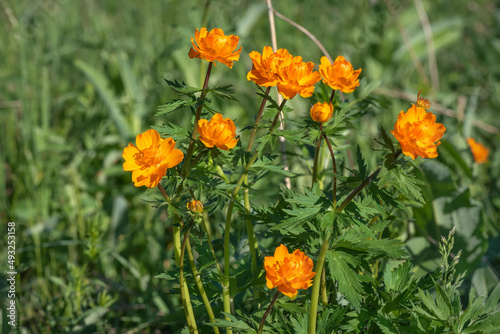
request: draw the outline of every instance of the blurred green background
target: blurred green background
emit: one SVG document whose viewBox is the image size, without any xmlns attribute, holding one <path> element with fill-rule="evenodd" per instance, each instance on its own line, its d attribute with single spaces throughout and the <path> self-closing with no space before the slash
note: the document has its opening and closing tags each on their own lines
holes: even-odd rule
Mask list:
<svg viewBox="0 0 500 334">
<path fill-rule="evenodd" d="M 233 84 L 239 101 L 224 104 L 224 115 L 237 119 L 240 128 L 253 122 L 259 101 L 254 85 L 245 79 L 251 65 L 248 53 L 272 44 L 265 1 L 129 1 L 9 0 L 0 2 L 0 164 L 0 216 L 3 230 L 9 221 L 16 222 L 18 316 L 22 333 L 103 332 L 177 332 L 184 315 L 169 282 L 153 277 L 172 265 L 171 226 L 164 212 L 141 200 L 144 190 L 133 187 L 130 173 L 122 171 L 122 151 L 139 133 L 168 121 L 189 128 L 190 116 L 183 113 L 154 118 L 158 106 L 174 98 L 164 79 L 183 81 L 192 86 L 200 86 L 206 64 L 187 56 L 195 29 L 204 26 L 240 36 L 241 58 L 231 70 L 220 64 L 214 69 L 210 84 Z M 412 207 L 401 213 L 401 233 L 422 273 L 435 267 L 438 253 L 434 243 L 455 224 L 457 228 L 457 249 L 464 249 L 461 270 L 468 270 L 466 285 L 485 295 L 499 281 L 500 259 L 499 217 L 500 197 L 499 113 L 500 109 L 500 7 L 496 1 L 383 1 L 349 0 L 304 2 L 296 1 L 273 1 L 275 10 L 309 30 L 325 47 L 333 58 L 342 54 L 357 68 L 362 68 L 361 88 L 347 100 L 369 98 L 370 104 L 352 119 L 353 128 L 345 135 L 366 154 L 371 150 L 378 125 L 392 131 L 397 114 L 415 100 L 419 91 L 434 104 L 430 109 L 447 128 L 437 159 L 421 163 L 417 175 L 428 183 L 422 192 L 429 204 L 421 208 Z M 323 53 L 306 35 L 285 21 L 275 17 L 278 46 L 317 64 Z M 475 165 L 465 140 L 471 136 L 491 149 L 489 164 Z M 296 97 L 290 104 L 295 110 L 287 116 L 307 118 L 310 101 Z M 6 271 L 6 251 L 0 253 L 0 276 Z M 8 284 L 0 280 L 0 301 L 4 302 Z M 7 330 L 5 313 L 2 305 L 2 329 Z M 374 168 L 377 162 L 367 156 L 369 167 Z M 5 249 L 6 237 L 0 238 L 1 249 Z"/>
</svg>

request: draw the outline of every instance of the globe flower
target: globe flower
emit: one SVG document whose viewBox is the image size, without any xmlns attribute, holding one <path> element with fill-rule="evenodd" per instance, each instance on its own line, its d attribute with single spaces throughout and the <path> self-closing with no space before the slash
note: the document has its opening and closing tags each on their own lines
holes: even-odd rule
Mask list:
<svg viewBox="0 0 500 334">
<path fill-rule="evenodd" d="M 333 113 L 333 105 L 330 103 L 322 103 L 318 102 L 312 106 L 310 110 L 310 115 L 313 120 L 319 123 L 324 123 L 328 121 L 332 117 Z"/>
<path fill-rule="evenodd" d="M 306 289 L 312 285 L 312 279 L 316 273 L 312 272 L 313 266 L 313 261 L 302 252 L 296 249 L 293 253 L 289 254 L 287 247 L 282 244 L 275 250 L 274 256 L 265 257 L 264 266 L 266 273 L 266 284 L 269 289 L 278 288 L 278 291 L 291 298 L 295 298 L 299 289 Z"/>
<path fill-rule="evenodd" d="M 359 80 L 358 78 L 362 70 L 361 69 L 353 70 L 353 67 L 350 62 L 346 60 L 343 56 L 338 56 L 335 60 L 333 64 L 331 64 L 327 57 L 322 57 L 319 67 L 319 71 L 323 79 L 323 82 L 335 90 L 340 90 L 345 93 L 352 93 L 359 85 Z"/>
<path fill-rule="evenodd" d="M 166 173 L 167 169 L 174 167 L 180 163 L 183 159 L 184 155 L 182 151 L 175 148 L 175 141 L 171 138 L 163 139 L 156 130 L 152 129 L 140 134 L 136 138 L 136 146 L 130 143 L 124 150 L 122 156 L 125 160 L 123 167 L 124 171 L 132 171 L 132 179 L 136 187 L 144 186 L 151 188 L 156 187 Z"/>
<path fill-rule="evenodd" d="M 187 203 L 187 209 L 194 213 L 202 213 L 203 211 L 203 204 L 199 201 L 194 199 Z"/>
<path fill-rule="evenodd" d="M 259 86 L 269 87 L 276 86 L 280 80 L 278 73 L 278 68 L 287 61 L 289 65 L 293 59 L 293 56 L 285 49 L 280 49 L 275 52 L 273 50 L 270 46 L 264 46 L 262 54 L 256 51 L 252 51 L 249 55 L 253 63 L 252 70 L 247 75 L 247 80 L 255 82 Z"/>
<path fill-rule="evenodd" d="M 198 120 L 198 126 L 199 138 L 205 146 L 210 148 L 215 146 L 223 150 L 227 151 L 235 146 L 238 141 L 235 137 L 235 126 L 232 120 L 228 118 L 224 120 L 221 114 L 218 113 L 214 115 L 210 121 L 204 119 Z"/>
<path fill-rule="evenodd" d="M 277 85 L 278 91 L 285 99 L 291 99 L 297 94 L 305 98 L 310 97 L 314 91 L 314 85 L 321 80 L 320 72 L 314 71 L 314 63 L 310 62 L 306 63 L 302 61 L 302 57 L 297 56 L 292 59 L 287 59 L 277 67 L 279 78 Z"/>
<path fill-rule="evenodd" d="M 239 37 L 234 35 L 224 35 L 223 29 L 215 28 L 208 32 L 206 28 L 201 28 L 201 30 L 196 29 L 195 38 L 190 37 L 193 45 L 189 52 L 189 58 L 198 58 L 207 60 L 209 62 L 213 62 L 217 61 L 224 64 L 230 68 L 233 66 L 233 61 L 238 61 L 239 59 L 242 48 L 236 50 L 239 39 Z"/>
<path fill-rule="evenodd" d="M 413 159 L 419 156 L 423 158 L 434 158 L 438 156 L 437 147 L 440 143 L 439 140 L 443 135 L 446 130 L 443 124 L 436 123 L 436 118 L 434 114 L 412 104 L 412 106 L 406 113 L 401 111 L 395 124 L 395 129 L 391 132 L 399 142 L 403 153 Z"/>
<path fill-rule="evenodd" d="M 488 160 L 488 156 L 490 152 L 489 149 L 480 143 L 476 142 L 473 138 L 468 138 L 467 141 L 468 145 L 469 145 L 473 155 L 475 162 L 478 164 L 486 163 Z"/>
</svg>

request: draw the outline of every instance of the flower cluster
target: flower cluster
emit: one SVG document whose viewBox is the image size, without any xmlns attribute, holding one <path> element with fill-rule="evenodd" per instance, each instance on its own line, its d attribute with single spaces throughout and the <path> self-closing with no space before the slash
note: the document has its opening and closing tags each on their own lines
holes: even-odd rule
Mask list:
<svg viewBox="0 0 500 334">
<path fill-rule="evenodd" d="M 403 154 L 410 156 L 413 160 L 418 156 L 425 158 L 434 158 L 438 156 L 437 147 L 440 143 L 440 140 L 446 130 L 443 124 L 436 123 L 436 116 L 430 112 L 426 112 L 424 108 L 412 104 L 412 107 L 405 112 L 401 111 L 395 124 L 395 129 L 391 131 L 394 136 L 400 143 Z"/>
<path fill-rule="evenodd" d="M 273 86 L 277 86 L 279 93 L 286 99 L 291 99 L 298 94 L 306 98 L 312 96 L 314 90 L 314 86 L 321 78 L 319 73 L 314 70 L 314 63 L 310 62 L 303 62 L 300 56 L 292 56 L 286 49 L 280 49 L 273 53 L 271 47 L 265 46 L 262 54 L 254 51 L 249 54 L 253 64 L 252 70 L 247 74 L 247 79 L 253 81 L 258 85 L 268 87 Z"/>
<path fill-rule="evenodd" d="M 174 167 L 182 161 L 184 156 L 183 152 L 175 148 L 175 141 L 171 138 L 163 139 L 156 130 L 152 129 L 136 136 L 136 146 L 130 143 L 124 150 L 122 155 L 125 160 L 123 165 L 124 171 L 132 171 L 132 179 L 136 187 L 144 186 L 151 188 L 156 187 L 166 173 L 167 169 Z"/>
<path fill-rule="evenodd" d="M 478 164 L 486 163 L 488 160 L 488 156 L 490 152 L 490 150 L 480 143 L 476 142 L 473 138 L 468 138 L 467 141 L 473 155 L 475 162 Z"/>
<path fill-rule="evenodd" d="M 312 286 L 312 279 L 316 273 L 312 271 L 313 267 L 313 261 L 302 252 L 299 250 L 295 250 L 291 255 L 288 251 L 287 247 L 282 244 L 275 251 L 274 256 L 265 257 L 264 263 L 264 267 L 266 271 L 266 286 L 270 289 L 277 287 L 280 292 L 291 298 L 295 298 L 299 289 L 306 289 Z"/>
</svg>

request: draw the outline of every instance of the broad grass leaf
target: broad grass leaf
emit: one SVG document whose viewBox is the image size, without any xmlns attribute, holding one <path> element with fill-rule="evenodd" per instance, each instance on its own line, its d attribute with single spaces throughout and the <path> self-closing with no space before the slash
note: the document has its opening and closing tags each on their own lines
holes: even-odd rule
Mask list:
<svg viewBox="0 0 500 334">
<path fill-rule="evenodd" d="M 98 70 L 91 65 L 81 60 L 77 59 L 74 63 L 77 68 L 81 70 L 96 89 L 107 107 L 108 114 L 116 126 L 120 134 L 124 138 L 130 138 L 131 134 L 130 128 L 121 110 L 118 105 L 117 99 L 110 87 L 110 83 L 106 77 Z"/>
</svg>

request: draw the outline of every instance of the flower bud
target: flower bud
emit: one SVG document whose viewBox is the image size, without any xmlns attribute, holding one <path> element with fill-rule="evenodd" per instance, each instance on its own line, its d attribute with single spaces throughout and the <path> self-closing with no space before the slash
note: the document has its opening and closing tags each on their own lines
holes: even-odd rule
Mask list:
<svg viewBox="0 0 500 334">
<path fill-rule="evenodd" d="M 194 213 L 202 213 L 203 211 L 203 204 L 199 201 L 194 199 L 187 203 L 187 209 Z"/>
<path fill-rule="evenodd" d="M 419 96 L 421 92 L 419 92 L 417 96 L 417 107 L 420 107 L 427 111 L 430 107 L 431 106 L 431 102 L 427 99 Z"/>
<path fill-rule="evenodd" d="M 310 108 L 310 115 L 313 120 L 320 123 L 324 123 L 328 121 L 332 117 L 333 113 L 333 105 L 330 103 L 322 103 L 318 102 Z"/>
</svg>

